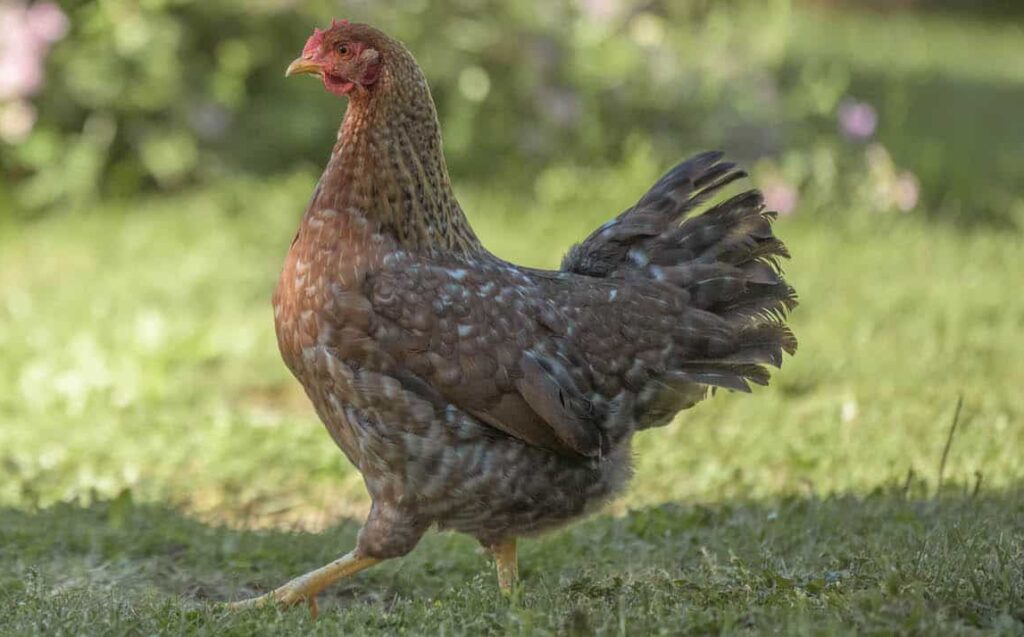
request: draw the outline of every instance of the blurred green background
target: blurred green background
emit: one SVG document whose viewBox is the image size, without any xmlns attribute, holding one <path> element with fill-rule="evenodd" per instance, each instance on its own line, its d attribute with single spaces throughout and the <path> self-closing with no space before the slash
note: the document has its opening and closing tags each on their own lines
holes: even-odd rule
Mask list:
<svg viewBox="0 0 1024 637">
<path fill-rule="evenodd" d="M 59 3 L 66 27 L 44 44 L 28 46 L 8 37 L 7 75 L 32 74 L 32 63 L 42 63 L 39 81 L 29 90 L 0 92 L 4 112 L 0 205 L 5 218 L 25 219 L 57 210 L 75 213 L 98 203 L 156 192 L 180 192 L 241 175 L 265 177 L 318 169 L 330 147 L 342 108 L 337 100 L 302 83 L 283 81 L 281 66 L 296 55 L 311 27 L 339 14 L 381 25 L 408 44 L 426 70 L 440 108 L 450 165 L 459 184 L 499 182 L 545 193 L 563 165 L 616 166 L 646 143 L 658 161 L 669 161 L 695 148 L 720 147 L 747 163 L 766 157 L 788 185 L 810 192 L 815 203 L 856 200 L 878 209 L 891 204 L 885 197 L 867 202 L 859 191 L 885 189 L 886 167 L 869 175 L 860 146 L 843 142 L 835 120 L 844 103 L 862 101 L 879 116 L 873 137 L 920 186 L 925 211 L 970 221 L 1013 221 L 1024 184 L 1024 127 L 1012 125 L 1024 100 L 1020 12 L 1014 3 L 958 2 L 794 3 L 790 0 L 643 2 L 608 0 L 525 2 L 458 0 L 386 2 L 128 0 Z M 23 30 L 58 19 L 37 10 Z"/>
<path fill-rule="evenodd" d="M 682 0 L 438 0 L 329 2 L 316 0 L 113 0 L 49 3 L 0 0 L 0 620 L 29 633 L 96 625 L 135 635 L 195 626 L 253 634 L 258 628 L 196 616 L 159 600 L 238 597 L 240 584 L 262 589 L 334 555 L 339 547 L 291 531 L 329 529 L 348 544 L 368 503 L 359 477 L 334 447 L 277 354 L 269 298 L 295 226 L 335 138 L 345 105 L 312 81 L 282 77 L 312 29 L 337 17 L 371 22 L 404 41 L 420 60 L 438 103 L 456 193 L 485 243 L 505 259 L 554 268 L 566 247 L 637 199 L 671 163 L 700 150 L 718 147 L 743 164 L 781 217 L 776 229 L 795 257 L 786 269 L 802 300 L 792 319 L 801 347 L 767 389 L 745 397 L 725 393 L 638 439 L 634 486 L 604 516 L 526 549 L 534 563 L 557 564 L 560 573 L 526 572 L 544 597 L 513 611 L 495 604 L 470 543 L 434 537 L 402 567 L 385 566 L 366 586 L 393 590 L 345 616 L 348 629 L 386 633 L 415 621 L 450 634 L 577 634 L 578 612 L 600 633 L 775 631 L 952 634 L 964 629 L 1024 630 L 1024 296 L 1024 5 L 1007 0 L 798 1 Z M 957 397 L 964 399 L 955 436 L 949 434 Z M 307 630 L 292 616 L 281 629 Z M 146 598 L 150 613 L 131 613 Z"/>
</svg>

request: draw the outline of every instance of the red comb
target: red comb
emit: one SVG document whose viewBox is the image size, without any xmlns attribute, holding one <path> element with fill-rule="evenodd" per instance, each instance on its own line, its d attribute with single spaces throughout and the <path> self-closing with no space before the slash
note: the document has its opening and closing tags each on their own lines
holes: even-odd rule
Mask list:
<svg viewBox="0 0 1024 637">
<path fill-rule="evenodd" d="M 315 28 L 313 34 L 308 39 L 303 49 L 303 56 L 309 56 L 315 54 L 319 49 L 324 36 L 324 32 L 317 28 Z"/>
<path fill-rule="evenodd" d="M 326 32 L 314 27 L 314 32 L 308 39 L 303 49 L 303 56 L 309 56 L 316 54 L 320 48 Z M 329 30 L 348 25 L 349 21 L 345 19 L 339 21 L 333 18 Z"/>
</svg>

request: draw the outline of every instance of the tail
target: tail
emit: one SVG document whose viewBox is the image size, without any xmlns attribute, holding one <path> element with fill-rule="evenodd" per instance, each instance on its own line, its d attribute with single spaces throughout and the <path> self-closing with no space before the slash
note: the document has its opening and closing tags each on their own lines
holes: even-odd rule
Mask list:
<svg viewBox="0 0 1024 637">
<path fill-rule="evenodd" d="M 688 304 L 705 327 L 721 335 L 699 351 L 673 365 L 640 393 L 636 410 L 643 427 L 666 423 L 678 410 L 690 407 L 706 395 L 709 386 L 749 392 L 749 383 L 767 384 L 769 375 L 766 365 L 780 367 L 783 353 L 794 354 L 798 341 L 785 323 L 786 316 L 797 304 L 796 292 L 783 279 L 779 261 L 790 256 L 784 245 L 771 231 L 777 213 L 766 210 L 761 192 L 749 190 L 714 205 L 698 216 L 688 216 L 716 193 L 747 174 L 722 159 L 722 152 L 708 152 L 687 160 L 669 171 L 633 206 L 605 224 L 569 251 L 562 263 L 562 270 L 593 277 L 630 279 L 638 277 L 657 281 L 686 292 Z"/>
</svg>

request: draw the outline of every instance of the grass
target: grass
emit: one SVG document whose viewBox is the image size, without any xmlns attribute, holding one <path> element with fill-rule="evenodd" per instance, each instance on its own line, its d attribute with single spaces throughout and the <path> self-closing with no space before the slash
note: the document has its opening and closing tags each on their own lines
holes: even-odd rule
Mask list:
<svg viewBox="0 0 1024 637">
<path fill-rule="evenodd" d="M 948 495 L 936 501 L 896 487 L 866 496 L 792 497 L 766 503 L 669 504 L 635 511 L 626 516 L 594 518 L 540 541 L 525 543 L 521 558 L 524 586 L 518 598 L 508 603 L 497 594 L 488 562 L 469 538 L 432 534 L 408 558 L 380 566 L 322 596 L 320 620 L 312 622 L 304 609 L 281 613 L 272 609 L 233 615 L 206 604 L 207 600 L 252 593 L 336 557 L 338 547 L 352 545 L 358 525 L 351 520 L 316 535 L 282 531 L 240 531 L 208 526 L 163 505 L 134 505 L 125 498 L 84 507 L 63 504 L 36 514 L 12 512 L 0 517 L 0 534 L 6 547 L 19 546 L 21 557 L 9 558 L 0 594 L 0 624 L 12 633 L 78 634 L 84 629 L 95 634 L 494 634 L 533 635 L 766 633 L 791 634 L 1020 634 L 1022 617 L 1021 520 L 1024 510 L 1019 494 Z"/>
<path fill-rule="evenodd" d="M 1024 632 L 1024 429 L 1019 388 L 1024 384 L 1024 299 L 1008 292 L 1024 266 L 1021 235 L 994 230 L 963 231 L 912 215 L 840 220 L 806 215 L 780 221 L 778 229 L 796 256 L 789 273 L 803 300 L 792 320 L 802 346 L 767 389 L 752 396 L 724 394 L 637 440 L 637 475 L 628 494 L 596 518 L 523 546 L 523 594 L 511 604 L 497 597 L 489 564 L 468 538 L 431 534 L 412 555 L 340 586 L 329 594 L 323 619 L 313 625 L 302 612 L 227 615 L 209 603 L 265 589 L 348 550 L 367 504 L 359 478 L 338 453 L 277 357 L 268 298 L 311 176 L 298 175 L 270 183 L 246 183 L 147 203 L 138 210 L 54 218 L 7 235 L 0 245 L 0 385 L 12 389 L 0 396 L 0 629 L 15 633 L 234 633 L 315 632 L 479 634 L 879 633 L 962 634 Z M 503 193 L 463 193 L 467 209 L 492 211 L 474 219 L 486 242 L 504 256 L 535 265 L 553 265 L 567 243 L 629 199 L 656 171 L 642 165 L 610 191 L 603 211 L 586 201 L 516 217 L 515 199 Z M 962 416 L 945 461 L 943 491 L 935 488 L 958 396 L 963 396 Z"/>
</svg>

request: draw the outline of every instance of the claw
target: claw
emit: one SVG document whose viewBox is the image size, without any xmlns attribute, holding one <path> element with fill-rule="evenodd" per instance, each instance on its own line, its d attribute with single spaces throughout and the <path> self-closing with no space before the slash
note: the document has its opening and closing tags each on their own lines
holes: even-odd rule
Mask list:
<svg viewBox="0 0 1024 637">
<path fill-rule="evenodd" d="M 235 612 L 271 605 L 275 605 L 282 610 L 291 608 L 305 602 L 309 610 L 312 619 L 317 619 L 319 615 L 319 610 L 316 596 L 300 597 L 292 591 L 283 591 L 279 590 L 260 596 L 229 603 L 226 606 L 228 610 Z"/>
<path fill-rule="evenodd" d="M 305 602 L 313 619 L 317 618 L 319 613 L 316 597 L 325 588 L 337 580 L 350 576 L 380 561 L 375 558 L 360 557 L 354 551 L 329 564 L 297 578 L 269 593 L 256 597 L 227 604 L 227 608 L 232 611 L 239 611 L 274 604 L 281 608 L 289 608 Z"/>
</svg>

